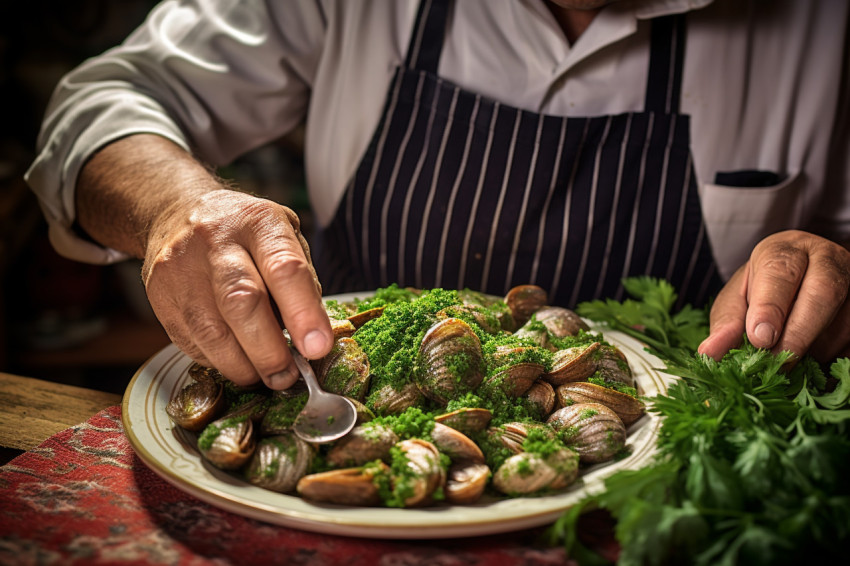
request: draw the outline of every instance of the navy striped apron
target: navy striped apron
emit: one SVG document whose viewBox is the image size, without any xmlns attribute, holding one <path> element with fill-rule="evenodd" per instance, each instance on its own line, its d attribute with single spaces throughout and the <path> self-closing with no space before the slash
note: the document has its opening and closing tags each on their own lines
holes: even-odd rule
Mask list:
<svg viewBox="0 0 850 566">
<path fill-rule="evenodd" d="M 516 284 L 534 283 L 550 291 L 550 303 L 569 307 L 593 298 L 623 298 L 622 277 L 647 274 L 669 280 L 680 291 L 680 301 L 701 305 L 720 288 L 719 280 L 703 223 L 689 147 L 689 116 L 678 114 L 684 45 L 684 16 L 663 17 L 653 22 L 649 76 L 644 112 L 592 117 L 559 117 L 521 110 L 462 89 L 436 76 L 450 1 L 424 0 L 420 5 L 405 64 L 397 69 L 389 90 L 382 119 L 330 225 L 322 233 L 317 249 L 317 269 L 326 293 L 371 289 L 394 283 L 421 288 L 470 288 L 500 295 Z"/>
</svg>

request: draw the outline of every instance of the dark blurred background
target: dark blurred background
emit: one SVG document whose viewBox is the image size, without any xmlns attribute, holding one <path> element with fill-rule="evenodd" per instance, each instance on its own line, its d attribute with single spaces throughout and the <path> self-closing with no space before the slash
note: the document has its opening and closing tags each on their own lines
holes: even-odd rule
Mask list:
<svg viewBox="0 0 850 566">
<path fill-rule="evenodd" d="M 140 262 L 132 261 L 109 266 L 93 266 L 64 259 L 52 250 L 36 200 L 21 177 L 35 156 L 36 138 L 50 94 L 63 74 L 84 60 L 120 43 L 143 19 L 156 2 L 149 0 L 28 0 L 24 2 L 4 2 L 0 8 L 0 148 L 0 371 L 121 393 L 140 365 L 169 341 L 150 309 L 139 277 Z M 222 176 L 233 179 L 245 189 L 286 202 L 300 213 L 307 232 L 311 225 L 303 179 L 301 130 L 279 141 L 252 152 L 218 171 Z"/>
</svg>

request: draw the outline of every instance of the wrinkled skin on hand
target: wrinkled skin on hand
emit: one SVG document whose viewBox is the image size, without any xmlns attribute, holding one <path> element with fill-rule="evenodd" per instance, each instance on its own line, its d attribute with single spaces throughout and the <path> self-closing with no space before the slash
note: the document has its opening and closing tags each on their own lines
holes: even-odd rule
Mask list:
<svg viewBox="0 0 850 566">
<path fill-rule="evenodd" d="M 785 231 L 768 236 L 755 247 L 747 263 L 734 274 L 718 295 L 710 313 L 710 335 L 700 346 L 699 351 L 716 359 L 741 344 L 744 333 L 753 345 L 776 352 L 789 350 L 799 357 L 809 352 L 820 362 L 825 363 L 850 354 L 850 255 L 847 249 L 827 239 L 802 231 Z"/>
<path fill-rule="evenodd" d="M 194 360 L 217 369 L 237 384 L 246 385 L 262 380 L 273 389 L 285 389 L 299 377 L 272 304 L 276 305 L 295 346 L 308 358 L 322 357 L 332 347 L 332 332 L 321 301 L 321 290 L 311 263 L 308 246 L 300 232 L 300 223 L 294 212 L 271 201 L 224 189 L 195 196 L 174 206 L 159 216 L 151 228 L 142 274 L 150 304 L 172 341 Z"/>
</svg>

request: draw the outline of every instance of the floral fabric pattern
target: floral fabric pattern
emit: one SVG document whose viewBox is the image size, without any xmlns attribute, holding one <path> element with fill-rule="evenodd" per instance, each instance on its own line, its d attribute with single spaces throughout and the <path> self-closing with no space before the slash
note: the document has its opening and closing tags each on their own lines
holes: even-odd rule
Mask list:
<svg viewBox="0 0 850 566">
<path fill-rule="evenodd" d="M 82 424 L 64 430 L 0 468 L 0 565 L 145 564 L 191 565 L 276 564 L 362 566 L 501 566 L 574 564 L 560 547 L 550 547 L 541 542 L 542 528 L 474 538 L 414 541 L 362 539 L 313 533 L 260 522 L 216 508 L 197 499 L 162 480 L 136 456 L 123 431 L 120 406 L 107 408 Z"/>
</svg>

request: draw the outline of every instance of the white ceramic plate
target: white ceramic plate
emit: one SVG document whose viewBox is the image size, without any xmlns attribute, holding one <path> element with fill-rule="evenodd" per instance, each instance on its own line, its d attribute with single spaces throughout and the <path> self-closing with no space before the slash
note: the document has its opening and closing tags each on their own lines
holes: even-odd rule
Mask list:
<svg viewBox="0 0 850 566">
<path fill-rule="evenodd" d="M 194 435 L 175 427 L 165 412 L 167 402 L 190 381 L 187 371 L 193 361 L 171 344 L 155 355 L 139 369 L 128 386 L 123 399 L 122 414 L 126 433 L 136 453 L 153 471 L 178 488 L 210 504 L 241 515 L 276 524 L 315 532 L 372 538 L 430 539 L 464 537 L 498 533 L 545 525 L 554 521 L 569 507 L 590 494 L 601 490 L 605 478 L 622 469 L 636 469 L 648 464 L 654 453 L 660 418 L 655 414 L 647 414 L 629 428 L 627 441 L 633 452 L 625 459 L 583 469 L 579 480 L 562 492 L 552 495 L 506 499 L 486 498 L 473 505 L 462 506 L 442 505 L 421 509 L 369 508 L 310 503 L 298 497 L 276 493 L 250 484 L 207 464 L 198 454 Z M 604 338 L 624 352 L 634 372 L 639 393 L 650 397 L 665 392 L 673 378 L 661 372 L 662 362 L 644 351 L 641 344 L 627 335 L 613 331 L 605 331 Z M 330 298 L 346 300 L 352 295 L 342 295 Z"/>
</svg>

